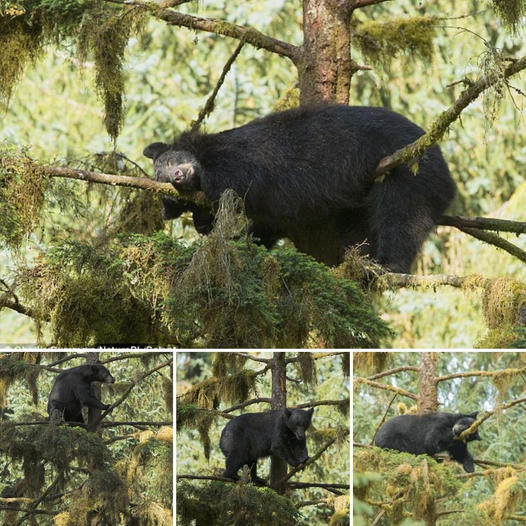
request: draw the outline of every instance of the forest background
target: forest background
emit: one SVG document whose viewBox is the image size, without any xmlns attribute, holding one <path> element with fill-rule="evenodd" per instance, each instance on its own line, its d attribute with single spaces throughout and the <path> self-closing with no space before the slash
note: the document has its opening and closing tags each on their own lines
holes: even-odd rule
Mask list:
<svg viewBox="0 0 526 526">
<path fill-rule="evenodd" d="M 169 26 L 151 16 L 142 30 L 132 35 L 124 50 L 125 114 L 118 137 L 112 142 L 105 128 L 105 114 L 94 85 L 95 67 L 90 56 L 81 64 L 72 47 L 49 45 L 40 58 L 19 74 L 20 80 L 1 110 L 0 139 L 28 148 L 32 158 L 53 162 L 66 161 L 71 166 L 103 168 L 108 159 L 102 152 L 121 152 L 151 174 L 150 163 L 141 156 L 142 149 L 153 140 L 169 140 L 190 126 L 215 86 L 223 66 L 232 54 L 237 42 L 218 35 Z M 378 38 L 380 53 L 371 55 L 357 40 L 352 53 L 357 62 L 373 66 L 352 76 L 350 104 L 386 106 L 401 113 L 426 129 L 463 89 L 459 82 L 466 76 L 478 77 L 495 57 L 495 49 L 511 56 L 520 56 L 524 45 L 519 33 L 520 23 L 503 26 L 506 13 L 494 11 L 490 2 L 440 0 L 429 4 L 418 1 L 383 2 L 357 11 L 353 16 L 356 27 L 380 20 L 386 24 L 374 38 Z M 520 168 L 526 164 L 522 90 L 519 76 L 510 80 L 514 88 L 493 89 L 471 104 L 440 143 L 460 192 L 451 214 L 478 215 L 525 221 L 526 186 Z M 116 194 L 114 188 L 55 179 L 36 229 L 18 251 L 0 250 L 0 277 L 10 284 L 18 268 L 34 263 L 43 249 L 62 243 L 99 243 L 118 233 L 162 228 L 157 201 L 152 208 L 127 209 L 130 203 L 137 205 L 136 193 Z M 488 327 L 496 321 L 484 319 L 483 307 L 491 294 L 441 286 L 436 288 L 386 290 L 379 300 L 379 310 L 396 335 L 388 344 L 398 347 L 461 347 L 501 345 L 499 338 L 488 339 Z M 217 95 L 214 111 L 204 120 L 207 132 L 227 129 L 267 114 L 283 105 L 297 81 L 296 71 L 286 59 L 245 44 Z M 440 227 L 422 249 L 416 272 L 513 278 L 524 283 L 526 274 L 523 262 L 450 227 Z M 181 11 L 252 26 L 276 38 L 296 44 L 302 43 L 300 1 L 273 0 L 264 2 L 177 2 Z M 58 340 L 55 333 L 52 339 L 45 323 L 36 326 L 30 318 L 5 308 L 0 313 L 0 343 L 32 344 L 37 340 L 37 330 L 43 330 L 41 341 Z M 420 16 L 442 16 L 423 52 L 418 45 L 418 36 L 404 34 L 396 20 Z M 164 225 L 165 231 L 189 244 L 198 238 L 187 217 Z M 70 345 L 90 345 L 84 332 L 78 342 L 70 334 L 63 340 Z M 506 236 L 524 249 L 524 237 Z M 520 18 L 524 3 L 511 1 Z M 61 265 L 68 254 L 57 252 L 53 255 Z M 107 303 L 99 308 L 111 312 L 113 307 Z M 109 168 L 119 168 L 118 156 Z M 508 298 L 496 296 L 499 306 Z M 523 291 L 513 302 L 525 300 Z M 82 264 L 84 255 L 74 255 Z M 122 221 L 123 213 L 128 214 L 128 222 Z M 3 1 L 3 8 L 14 3 Z"/>
<path fill-rule="evenodd" d="M 526 353 L 509 352 L 451 353 L 450 352 L 398 353 L 354 353 L 353 394 L 354 525 L 444 526 L 461 524 L 483 526 L 520 526 L 526 519 L 526 417 L 526 391 L 525 387 Z M 373 438 L 382 422 L 400 414 L 428 412 L 439 411 L 468 414 L 478 411 L 478 430 L 482 441 L 468 441 L 468 449 L 475 460 L 475 473 L 466 473 L 460 464 L 446 460 L 439 463 L 426 456 L 395 452 L 371 447 Z M 447 453 L 438 456 L 447 460 Z"/>
</svg>

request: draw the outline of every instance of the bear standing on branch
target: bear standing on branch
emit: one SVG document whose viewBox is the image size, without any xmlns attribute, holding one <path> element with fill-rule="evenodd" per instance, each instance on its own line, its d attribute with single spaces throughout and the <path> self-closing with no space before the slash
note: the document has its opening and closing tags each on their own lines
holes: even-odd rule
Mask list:
<svg viewBox="0 0 526 526">
<path fill-rule="evenodd" d="M 248 413 L 238 416 L 230 421 L 221 432 L 220 447 L 226 458 L 226 467 L 222 476 L 238 480 L 237 471 L 246 464 L 250 467 L 252 482 L 264 485 L 265 481 L 257 476 L 257 459 L 273 455 L 277 455 L 291 465 L 296 466 L 301 464 L 308 460 L 305 432 L 311 423 L 313 408 L 306 410 L 286 408 L 282 410 L 275 410 L 259 413 Z"/>
<path fill-rule="evenodd" d="M 234 129 L 215 134 L 185 133 L 172 144 L 153 143 L 144 150 L 144 155 L 154 160 L 155 177 L 158 181 L 169 182 L 179 191 L 203 191 L 209 202 L 216 203 L 225 189 L 233 189 L 244 201 L 252 235 L 269 249 L 280 238 L 288 237 L 298 249 L 329 265 L 337 265 L 342 261 L 346 248 L 359 244 L 363 253 L 371 257 L 390 271 L 408 273 L 423 242 L 455 196 L 455 185 L 438 146 L 431 147 L 418 161 L 416 174 L 404 163 L 382 178 L 375 179 L 375 170 L 380 160 L 414 141 L 424 133 L 422 129 L 401 115 L 383 108 L 334 105 L 311 108 L 299 108 L 273 114 Z M 176 200 L 164 198 L 164 216 L 170 219 L 191 208 Z M 204 233 L 211 228 L 213 216 L 198 208 L 192 209 L 198 230 Z"/>
<path fill-rule="evenodd" d="M 107 368 L 99 364 L 93 365 L 82 365 L 65 370 L 56 377 L 48 399 L 48 413 L 51 418 L 54 409 L 60 411 L 63 415 L 65 421 L 75 423 L 84 423 L 82 412 L 83 406 L 104 410 L 108 409 L 110 405 L 104 404 L 92 395 L 91 382 L 114 383 L 115 379 L 110 373 Z"/>
<path fill-rule="evenodd" d="M 462 464 L 466 472 L 470 473 L 474 472 L 474 461 L 467 448 L 467 442 L 481 439 L 477 430 L 466 437 L 465 441 L 455 439 L 475 422 L 478 413 L 464 414 L 456 414 L 440 412 L 418 415 L 402 415 L 392 418 L 384 423 L 377 432 L 374 443 L 378 447 L 416 454 L 426 454 L 431 456 L 442 451 L 447 451 L 454 460 Z"/>
</svg>

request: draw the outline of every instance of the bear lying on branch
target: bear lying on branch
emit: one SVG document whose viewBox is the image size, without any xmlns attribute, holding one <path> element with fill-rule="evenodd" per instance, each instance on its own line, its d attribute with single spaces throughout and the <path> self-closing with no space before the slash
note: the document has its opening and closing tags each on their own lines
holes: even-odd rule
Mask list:
<svg viewBox="0 0 526 526">
<path fill-rule="evenodd" d="M 457 440 L 458 436 L 475 422 L 478 412 L 467 414 L 455 414 L 443 412 L 436 412 L 419 415 L 402 415 L 391 418 L 380 427 L 373 442 L 377 447 L 411 453 L 417 455 L 426 454 L 431 456 L 442 451 L 447 451 L 454 460 L 462 464 L 466 472 L 470 473 L 474 472 L 474 465 L 473 458 L 467 448 L 467 442 L 481 439 L 477 430 L 466 437 L 465 441 Z"/>
<path fill-rule="evenodd" d="M 279 238 L 288 237 L 298 249 L 329 265 L 341 263 L 347 247 L 360 244 L 362 252 L 393 272 L 408 273 L 422 243 L 455 196 L 455 185 L 438 146 L 431 147 L 419 161 L 417 176 L 407 164 L 396 167 L 381 180 L 374 180 L 374 172 L 381 159 L 412 142 L 425 132 L 401 115 L 382 108 L 337 105 L 294 109 L 269 115 L 234 129 L 215 134 L 185 133 L 172 144 L 152 143 L 144 151 L 144 155 L 154 160 L 155 179 L 171 183 L 179 191 L 201 191 L 214 204 L 226 189 L 233 189 L 244 201 L 252 235 L 269 249 Z M 207 233 L 211 227 L 214 216 L 198 207 L 192 210 L 197 231 Z M 176 217 L 189 208 L 170 198 L 165 198 L 165 218 Z"/>
</svg>

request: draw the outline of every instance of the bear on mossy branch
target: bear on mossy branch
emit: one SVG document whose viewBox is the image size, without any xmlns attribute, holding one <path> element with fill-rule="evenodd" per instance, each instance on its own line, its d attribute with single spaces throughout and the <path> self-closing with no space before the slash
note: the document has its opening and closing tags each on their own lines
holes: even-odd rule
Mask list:
<svg viewBox="0 0 526 526">
<path fill-rule="evenodd" d="M 108 409 L 110 405 L 104 404 L 92 394 L 92 382 L 114 383 L 115 379 L 110 373 L 107 368 L 100 364 L 95 364 L 91 365 L 82 365 L 65 370 L 56 377 L 49 396 L 47 409 L 50 418 L 54 410 L 59 410 L 63 415 L 64 421 L 75 423 L 84 423 L 82 412 L 83 406 L 104 410 Z"/>
<path fill-rule="evenodd" d="M 236 417 L 227 423 L 221 434 L 220 447 L 226 458 L 226 466 L 222 476 L 238 480 L 237 471 L 245 465 L 250 466 L 252 483 L 265 484 L 264 480 L 257 476 L 257 459 L 273 455 L 277 455 L 292 466 L 297 466 L 307 461 L 309 457 L 307 450 L 305 432 L 311 424 L 313 409 L 307 410 L 285 408 L 281 410 L 274 410 L 258 413 L 247 413 Z"/>
<path fill-rule="evenodd" d="M 474 472 L 474 465 L 473 458 L 467 448 L 467 442 L 481 439 L 477 430 L 466 437 L 465 442 L 456 438 L 476 421 L 478 412 L 467 414 L 456 414 L 441 412 L 435 412 L 418 415 L 402 415 L 391 418 L 380 427 L 375 437 L 374 443 L 377 447 L 411 453 L 417 455 L 426 454 L 431 456 L 442 451 L 447 451 L 454 460 L 462 464 L 466 472 L 470 473 Z"/>
<path fill-rule="evenodd" d="M 210 203 L 216 203 L 225 189 L 233 189 L 244 201 L 252 235 L 269 249 L 281 238 L 288 237 L 299 250 L 329 265 L 337 265 L 342 261 L 346 248 L 359 244 L 361 251 L 391 271 L 407 273 L 423 242 L 455 196 L 455 185 L 438 146 L 433 146 L 416 162 L 417 174 L 406 163 L 395 167 L 383 178 L 375 180 L 375 172 L 380 160 L 418 139 L 424 133 L 422 129 L 401 115 L 383 108 L 334 105 L 289 110 L 270 115 L 234 129 L 215 134 L 185 133 L 172 144 L 152 143 L 144 151 L 144 155 L 154 160 L 155 177 L 158 181 L 169 182 L 180 192 L 203 191 Z M 212 227 L 213 215 L 209 210 L 177 199 L 164 198 L 164 218 L 175 218 L 187 209 L 193 212 L 194 225 L 199 232 L 208 233 Z"/>
</svg>

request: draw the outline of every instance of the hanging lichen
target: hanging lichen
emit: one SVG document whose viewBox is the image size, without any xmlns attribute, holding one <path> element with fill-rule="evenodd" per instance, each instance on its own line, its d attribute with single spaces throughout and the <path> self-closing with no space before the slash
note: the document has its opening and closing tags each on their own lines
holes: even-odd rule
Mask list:
<svg viewBox="0 0 526 526">
<path fill-rule="evenodd" d="M 387 22 L 368 21 L 358 22 L 352 31 L 352 43 L 358 47 L 366 60 L 388 69 L 393 58 L 402 55 L 408 60 L 418 59 L 429 64 L 433 59 L 433 40 L 436 35 L 436 28 L 440 22 L 440 18 L 429 16 L 415 17 L 394 18 Z"/>
<path fill-rule="evenodd" d="M 212 373 L 214 377 L 222 378 L 242 370 L 247 358 L 236 353 L 223 353 L 219 352 L 215 353 L 214 360 L 212 367 Z"/>
<path fill-rule="evenodd" d="M 63 45 L 67 50 L 74 41 L 77 45 L 77 54 L 82 63 L 89 57 L 93 57 L 95 65 L 95 84 L 105 107 L 104 123 L 111 138 L 116 138 L 121 128 L 123 117 L 123 102 L 125 78 L 123 68 L 124 54 L 127 43 L 132 34 L 140 31 L 145 16 L 141 11 L 127 6 L 118 6 L 91 0 L 19 0 L 15 2 L 7 2 L 6 7 L 0 10 L 0 79 L 0 98 L 8 103 L 14 87 L 29 62 L 34 61 L 40 56 L 46 44 Z"/>
<path fill-rule="evenodd" d="M 316 365 L 312 355 L 310 352 L 298 352 L 298 359 L 299 367 L 302 379 L 304 382 L 311 383 L 316 382 Z"/>
<path fill-rule="evenodd" d="M 492 520 L 495 525 L 500 526 L 506 518 L 508 518 L 522 503 L 525 496 L 525 481 L 523 476 L 514 475 L 504 479 L 498 484 L 494 494 L 491 498 L 481 503 L 478 507 Z"/>
<path fill-rule="evenodd" d="M 353 354 L 353 367 L 355 372 L 366 375 L 382 371 L 385 369 L 388 363 L 392 358 L 391 353 L 385 352 L 357 352 Z"/>
<path fill-rule="evenodd" d="M 492 81 L 492 85 L 488 89 L 484 90 L 482 98 L 485 117 L 486 117 L 486 122 L 489 126 L 494 122 L 498 114 L 500 103 L 505 97 L 507 88 L 505 73 L 506 63 L 502 54 L 498 52 L 495 48 L 489 48 L 481 57 L 479 63 L 484 77 Z"/>
<path fill-rule="evenodd" d="M 95 64 L 95 81 L 99 95 L 104 104 L 105 110 L 104 122 L 106 129 L 111 137 L 115 139 L 118 135 L 122 125 L 123 117 L 123 101 L 125 82 L 125 77 L 123 69 L 124 53 L 130 36 L 141 27 L 143 19 L 134 8 L 130 8 L 112 16 L 108 16 L 107 11 L 103 9 L 89 11 L 83 19 L 80 28 L 78 38 L 78 54 L 83 61 L 92 53 Z"/>
<path fill-rule="evenodd" d="M 120 464 L 119 469 L 122 479 L 126 481 L 130 499 L 133 503 L 131 514 L 138 523 L 145 526 L 166 525 L 170 524 L 172 499 L 173 495 L 172 480 L 172 466 L 173 450 L 171 442 L 161 438 L 166 432 L 160 435 L 158 433 L 145 440 L 141 441 L 134 449 L 131 458 L 125 460 Z"/>
<path fill-rule="evenodd" d="M 41 170 L 29 158 L 24 151 L 17 150 L 6 143 L 0 143 L 0 244 L 12 248 L 18 248 L 25 237 L 34 230 L 39 218 L 44 199 L 44 194 L 48 181 Z"/>
<path fill-rule="evenodd" d="M 67 525 L 70 526 L 84 526 L 87 524 L 99 522 L 97 517 L 104 517 L 104 524 L 119 524 L 122 514 L 127 511 L 128 503 L 128 496 L 127 487 L 115 471 L 93 471 L 87 480 L 76 493 L 75 498 L 71 500 Z"/>
<path fill-rule="evenodd" d="M 483 298 L 483 311 L 485 320 L 488 327 L 488 332 L 482 340 L 477 342 L 477 346 L 483 348 L 508 348 L 512 347 L 521 348 L 526 340 L 526 327 L 523 319 L 526 315 L 526 284 L 506 278 L 498 278 L 484 281 L 482 300 Z"/>
<path fill-rule="evenodd" d="M 512 32 L 518 33 L 521 24 L 526 13 L 526 2 L 523 0 L 490 0 L 490 3 L 495 12 L 504 25 L 511 29 Z"/>
</svg>

